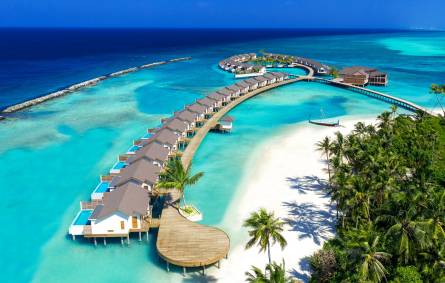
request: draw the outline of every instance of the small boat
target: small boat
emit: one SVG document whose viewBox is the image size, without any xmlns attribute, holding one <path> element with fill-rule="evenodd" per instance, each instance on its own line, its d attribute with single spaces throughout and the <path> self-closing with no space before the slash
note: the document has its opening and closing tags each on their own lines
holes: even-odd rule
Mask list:
<svg viewBox="0 0 445 283">
<path fill-rule="evenodd" d="M 340 126 L 339 121 L 338 119 L 336 122 L 322 121 L 318 121 L 312 120 L 311 121 L 310 116 L 308 122 L 312 124 L 323 126 L 332 127 L 336 127 Z M 320 113 L 322 118 L 323 119 L 325 115 L 324 114 L 323 109 L 320 109 Z"/>
<path fill-rule="evenodd" d="M 339 125 L 339 120 L 336 121 L 338 122 L 321 122 L 317 121 L 309 120 L 309 123 L 322 126 L 334 127 L 338 127 L 340 124 Z"/>
</svg>

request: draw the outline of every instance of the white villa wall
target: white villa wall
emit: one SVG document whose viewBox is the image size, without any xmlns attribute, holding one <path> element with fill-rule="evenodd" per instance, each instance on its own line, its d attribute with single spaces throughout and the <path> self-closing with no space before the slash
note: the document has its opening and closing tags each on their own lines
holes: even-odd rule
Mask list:
<svg viewBox="0 0 445 283">
<path fill-rule="evenodd" d="M 115 212 L 115 213 L 103 219 L 91 221 L 91 228 L 92 234 L 127 234 L 131 226 L 131 218 L 120 212 Z M 124 229 L 121 229 L 121 221 L 125 221 L 125 225 Z"/>
</svg>

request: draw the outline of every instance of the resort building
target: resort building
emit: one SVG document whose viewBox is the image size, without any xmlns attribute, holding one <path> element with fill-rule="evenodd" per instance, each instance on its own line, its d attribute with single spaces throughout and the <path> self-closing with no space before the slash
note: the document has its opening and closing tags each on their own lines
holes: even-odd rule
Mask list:
<svg viewBox="0 0 445 283">
<path fill-rule="evenodd" d="M 241 81 L 235 84 L 240 90 L 240 95 L 243 95 L 248 93 L 249 91 L 249 83 L 248 85 L 245 81 Z"/>
<path fill-rule="evenodd" d="M 278 72 L 271 72 L 270 74 L 274 76 L 275 76 L 276 80 L 276 82 L 281 82 L 288 78 L 288 75 L 284 73 Z"/>
<path fill-rule="evenodd" d="M 256 59 L 257 57 L 255 53 L 251 53 L 247 54 L 241 54 L 230 57 L 219 62 L 219 67 L 225 70 L 236 74 L 236 76 L 245 76 L 260 75 L 264 74 L 266 70 L 265 67 L 255 65 L 247 62 Z"/>
<path fill-rule="evenodd" d="M 204 106 L 208 108 L 210 113 L 215 111 L 218 106 L 218 102 L 217 102 L 214 100 L 207 97 L 203 97 L 205 98 L 199 99 L 196 102 L 199 104 Z"/>
<path fill-rule="evenodd" d="M 142 158 L 132 163 L 127 167 L 118 175 L 113 178 L 109 185 L 111 189 L 117 189 L 117 187 L 121 186 L 127 183 L 133 183 L 138 185 L 150 191 L 154 186 L 158 180 L 158 177 L 162 167 L 155 165 L 152 161 Z"/>
<path fill-rule="evenodd" d="M 211 114 L 212 112 L 211 107 L 208 107 L 198 103 L 194 103 L 187 106 L 186 105 L 186 109 L 192 112 L 196 113 L 200 115 L 203 115 L 204 117 L 205 118 L 207 114 Z"/>
<path fill-rule="evenodd" d="M 197 122 L 203 119 L 204 117 L 204 115 L 200 116 L 202 115 L 199 114 L 185 109 L 180 111 L 174 112 L 174 118 L 181 120 L 187 123 L 193 128 L 197 126 Z"/>
<path fill-rule="evenodd" d="M 178 144 L 180 137 L 179 135 L 178 135 L 173 131 L 167 128 L 162 128 L 156 132 L 150 140 L 149 140 L 145 143 L 144 144 L 150 143 L 152 141 L 156 141 L 166 147 L 171 151 L 177 150 L 178 148 Z"/>
<path fill-rule="evenodd" d="M 259 87 L 259 83 L 258 80 L 257 80 L 253 78 L 250 79 L 245 80 L 245 81 L 249 86 L 249 91 L 252 91 L 258 88 Z"/>
<path fill-rule="evenodd" d="M 253 78 L 258 82 L 258 86 L 259 88 L 264 87 L 268 84 L 268 79 L 262 76 L 257 77 Z"/>
<path fill-rule="evenodd" d="M 168 129 L 172 131 L 179 136 L 186 137 L 187 137 L 187 133 L 192 132 L 193 132 L 193 128 L 190 125 L 190 123 L 176 118 L 172 118 L 164 122 L 163 127 Z"/>
<path fill-rule="evenodd" d="M 269 84 L 267 85 L 272 84 L 276 82 L 276 77 L 273 75 L 269 73 L 267 73 L 262 76 L 267 79 L 267 84 Z"/>
<path fill-rule="evenodd" d="M 312 68 L 316 74 L 320 74 L 321 75 L 329 73 L 330 68 L 326 65 L 320 63 L 314 60 L 301 57 L 279 54 L 267 53 L 263 55 L 265 56 L 264 57 L 271 59 L 277 62 L 277 66 L 279 67 L 283 67 L 286 65 L 289 67 L 293 67 L 297 64 L 303 65 Z"/>
<path fill-rule="evenodd" d="M 127 183 L 111 192 L 105 193 L 103 200 L 103 204 L 97 205 L 88 219 L 90 221 L 91 235 L 118 235 L 125 236 L 134 231 L 140 231 L 143 227 L 144 217 L 150 215 L 149 192 L 141 187 L 134 183 Z"/>
<path fill-rule="evenodd" d="M 238 95 L 236 95 L 236 92 L 227 88 L 222 88 L 224 89 L 217 90 L 217 94 L 218 93 L 226 97 L 226 99 L 223 103 L 223 107 L 224 106 L 226 102 L 227 103 L 233 100 L 237 97 L 239 96 L 239 89 L 238 91 Z"/>
<path fill-rule="evenodd" d="M 227 97 L 217 92 L 214 92 L 207 96 L 209 98 L 214 100 L 218 102 L 220 106 L 218 107 L 220 107 L 230 102 L 230 97 Z"/>
<path fill-rule="evenodd" d="M 166 161 L 168 161 L 171 151 L 167 148 L 155 141 L 152 142 L 144 146 L 127 160 L 127 164 L 131 164 L 141 159 L 145 159 L 149 161 L 153 162 L 153 164 L 160 167 L 164 167 Z"/>
<path fill-rule="evenodd" d="M 230 132 L 232 129 L 232 124 L 234 120 L 231 116 L 223 116 L 225 117 L 221 118 L 219 122 L 220 128 L 221 131 Z"/>
<path fill-rule="evenodd" d="M 386 86 L 388 82 L 388 78 L 386 73 L 381 72 L 376 69 L 367 67 L 357 66 L 353 66 L 355 67 L 350 67 L 340 70 L 339 74 L 343 81 L 345 83 L 359 86 L 372 85 Z"/>
</svg>

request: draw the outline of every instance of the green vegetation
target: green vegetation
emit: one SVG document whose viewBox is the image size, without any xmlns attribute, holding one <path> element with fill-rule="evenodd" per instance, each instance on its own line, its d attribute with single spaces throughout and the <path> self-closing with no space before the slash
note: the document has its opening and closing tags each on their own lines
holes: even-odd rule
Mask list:
<svg viewBox="0 0 445 283">
<path fill-rule="evenodd" d="M 440 85 L 438 84 L 432 84 L 430 88 L 431 92 L 436 95 L 437 102 L 440 106 L 445 116 L 445 111 L 442 104 L 442 101 L 445 95 L 445 84 Z"/>
<path fill-rule="evenodd" d="M 285 65 L 293 63 L 294 59 L 294 57 L 293 56 L 285 55 L 274 55 L 274 57 L 272 57 L 268 56 L 263 53 L 262 52 L 263 56 L 258 56 L 255 60 L 251 61 L 260 65 L 266 65 L 281 64 Z"/>
<path fill-rule="evenodd" d="M 177 159 L 172 159 L 167 165 L 164 171 L 159 175 L 159 181 L 157 185 L 159 188 L 174 189 L 179 190 L 182 194 L 182 200 L 184 201 L 184 205 L 187 207 L 184 194 L 185 187 L 196 184 L 198 181 L 204 174 L 202 171 L 192 176 L 191 173 L 191 164 L 186 170 L 183 166 L 181 161 Z"/>
<path fill-rule="evenodd" d="M 339 77 L 339 73 L 338 69 L 334 68 L 336 67 L 331 67 L 330 71 L 330 75 L 334 78 L 338 78 Z"/>
<path fill-rule="evenodd" d="M 419 113 L 414 116 L 398 115 L 394 106 L 391 111 L 386 111 L 380 115 L 376 126 L 357 123 L 353 132 L 347 136 L 337 133 L 333 141 L 326 139 L 316 145 L 323 152 L 329 164 L 330 180 L 329 190 L 333 201 L 337 203 L 337 237 L 325 243 L 323 249 L 312 256 L 311 263 L 313 270 L 312 282 L 445 282 L 445 119 Z"/>
<path fill-rule="evenodd" d="M 251 267 L 252 272 L 245 272 L 247 282 L 260 283 L 285 283 L 292 282 L 291 278 L 286 275 L 286 270 L 284 260 L 282 264 L 278 264 L 274 262 L 267 265 L 264 272 L 257 267 L 253 266 Z"/>
<path fill-rule="evenodd" d="M 261 208 L 258 212 L 253 212 L 249 218 L 245 220 L 243 226 L 249 228 L 250 228 L 249 232 L 250 239 L 246 245 L 246 249 L 250 248 L 256 244 L 260 247 L 260 251 L 263 252 L 267 250 L 268 254 L 269 264 L 272 264 L 270 248 L 271 244 L 278 243 L 282 249 L 287 245 L 287 241 L 285 239 L 281 234 L 283 230 L 284 222 L 279 219 L 275 217 L 273 212 L 267 212 L 265 208 Z"/>
</svg>

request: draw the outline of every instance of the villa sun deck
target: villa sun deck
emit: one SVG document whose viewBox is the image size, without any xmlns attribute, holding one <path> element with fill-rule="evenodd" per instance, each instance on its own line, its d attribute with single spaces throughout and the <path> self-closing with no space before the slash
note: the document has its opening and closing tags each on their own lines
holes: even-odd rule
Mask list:
<svg viewBox="0 0 445 283">
<path fill-rule="evenodd" d="M 169 263 L 184 267 L 204 267 L 218 262 L 223 258 L 227 257 L 230 245 L 229 237 L 226 233 L 219 229 L 203 225 L 192 222 L 180 215 L 178 209 L 172 206 L 169 206 L 163 209 L 158 236 L 157 245 L 157 249 L 161 257 Z"/>
</svg>

